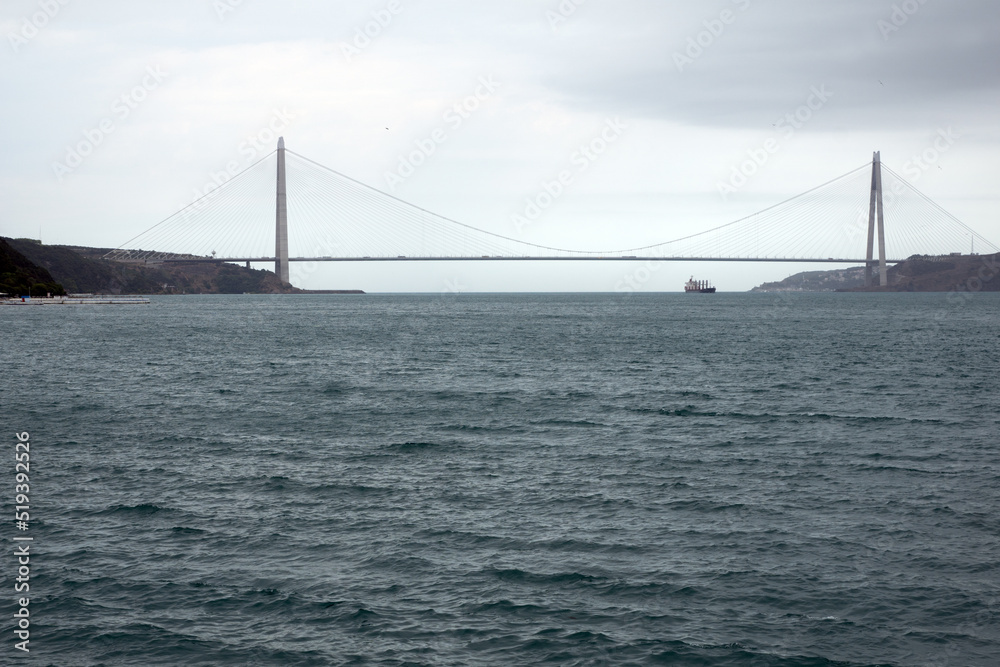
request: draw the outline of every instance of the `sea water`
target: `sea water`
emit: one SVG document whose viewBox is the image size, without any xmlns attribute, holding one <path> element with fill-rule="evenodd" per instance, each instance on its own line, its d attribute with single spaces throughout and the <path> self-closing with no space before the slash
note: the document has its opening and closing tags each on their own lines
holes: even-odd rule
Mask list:
<svg viewBox="0 0 1000 667">
<path fill-rule="evenodd" d="M 16 650 L 12 614 L 3 622 L 3 664 L 88 665 L 648 665 L 1000 665 L 1000 298 L 996 295 L 886 294 L 641 295 L 157 296 L 149 306 L 11 308 L 0 311 L 5 506 L 4 609 L 16 610 L 14 536 L 31 535 L 30 655 Z M 13 525 L 16 432 L 31 433 L 30 531 L 20 534 Z"/>
</svg>

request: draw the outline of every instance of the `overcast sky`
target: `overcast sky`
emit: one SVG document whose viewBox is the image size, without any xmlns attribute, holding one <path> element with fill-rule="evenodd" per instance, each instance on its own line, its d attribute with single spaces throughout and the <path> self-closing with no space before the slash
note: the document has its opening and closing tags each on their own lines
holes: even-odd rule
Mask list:
<svg viewBox="0 0 1000 667">
<path fill-rule="evenodd" d="M 721 0 L 693 3 L 668 0 L 386 0 L 349 2 L 249 0 L 5 0 L 0 4 L 2 123 L 0 235 L 40 237 L 47 243 L 116 247 L 188 203 L 226 168 L 243 168 L 274 147 L 275 128 L 295 152 L 445 216 L 526 241 L 581 248 L 622 247 L 667 240 L 740 218 L 869 162 L 873 150 L 929 196 L 996 244 L 1000 242 L 1000 196 L 995 183 L 999 153 L 1000 2 L 983 0 L 843 0 L 836 2 Z M 305 271 L 293 264 L 292 283 L 309 288 L 360 288 L 372 291 L 610 291 L 637 268 L 621 264 L 340 265 Z M 739 290 L 804 269 L 800 265 L 679 265 L 658 266 L 642 289 L 675 292 L 692 272 L 712 280 L 724 290 Z M 572 170 L 572 183 L 531 225 L 518 227 L 512 220 L 562 170 Z M 724 197 L 720 190 L 749 153 L 767 145 L 778 147 L 756 174 Z M 438 130 L 447 138 L 409 177 L 393 182 L 401 159 Z M 573 161 L 578 149 L 614 127 L 612 142 L 584 171 Z M 479 92 L 476 109 L 457 119 L 448 110 Z M 945 146 L 924 169 L 907 162 L 936 146 Z"/>
</svg>

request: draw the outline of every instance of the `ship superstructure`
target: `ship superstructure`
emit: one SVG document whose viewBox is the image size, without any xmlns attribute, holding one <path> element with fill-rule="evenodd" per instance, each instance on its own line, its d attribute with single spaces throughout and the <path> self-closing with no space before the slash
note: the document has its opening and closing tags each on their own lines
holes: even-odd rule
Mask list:
<svg viewBox="0 0 1000 667">
<path fill-rule="evenodd" d="M 709 283 L 711 282 L 700 280 L 696 281 L 693 277 L 685 284 L 684 288 L 686 293 L 716 293 L 716 288 Z"/>
</svg>

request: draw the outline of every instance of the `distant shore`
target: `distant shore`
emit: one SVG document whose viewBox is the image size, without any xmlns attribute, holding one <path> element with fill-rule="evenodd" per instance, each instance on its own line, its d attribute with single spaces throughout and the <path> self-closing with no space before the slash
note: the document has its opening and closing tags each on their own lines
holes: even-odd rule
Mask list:
<svg viewBox="0 0 1000 667">
<path fill-rule="evenodd" d="M 17 280 L 8 285 L 0 283 L 0 292 L 38 296 L 65 292 L 116 295 L 134 294 L 151 295 L 192 294 L 318 294 L 349 295 L 364 294 L 363 290 L 302 290 L 288 283 L 282 283 L 273 272 L 225 262 L 115 262 L 103 258 L 111 249 L 76 246 L 46 245 L 34 239 L 0 238 L 0 274 L 16 275 Z"/>
<path fill-rule="evenodd" d="M 1000 253 L 987 255 L 957 254 L 938 256 L 914 256 L 887 269 L 887 285 L 864 286 L 865 267 L 856 267 L 827 271 L 802 272 L 777 282 L 765 283 L 750 291 L 755 292 L 1000 292 Z M 879 282 L 876 268 L 875 282 Z"/>
</svg>

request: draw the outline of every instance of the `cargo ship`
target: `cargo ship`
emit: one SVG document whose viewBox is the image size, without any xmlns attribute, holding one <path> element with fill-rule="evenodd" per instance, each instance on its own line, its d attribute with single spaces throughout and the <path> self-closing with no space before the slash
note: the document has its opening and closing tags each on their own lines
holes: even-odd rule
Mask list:
<svg viewBox="0 0 1000 667">
<path fill-rule="evenodd" d="M 693 277 L 685 284 L 684 288 L 686 293 L 716 293 L 716 288 L 710 285 L 709 281 L 696 281 Z"/>
</svg>

